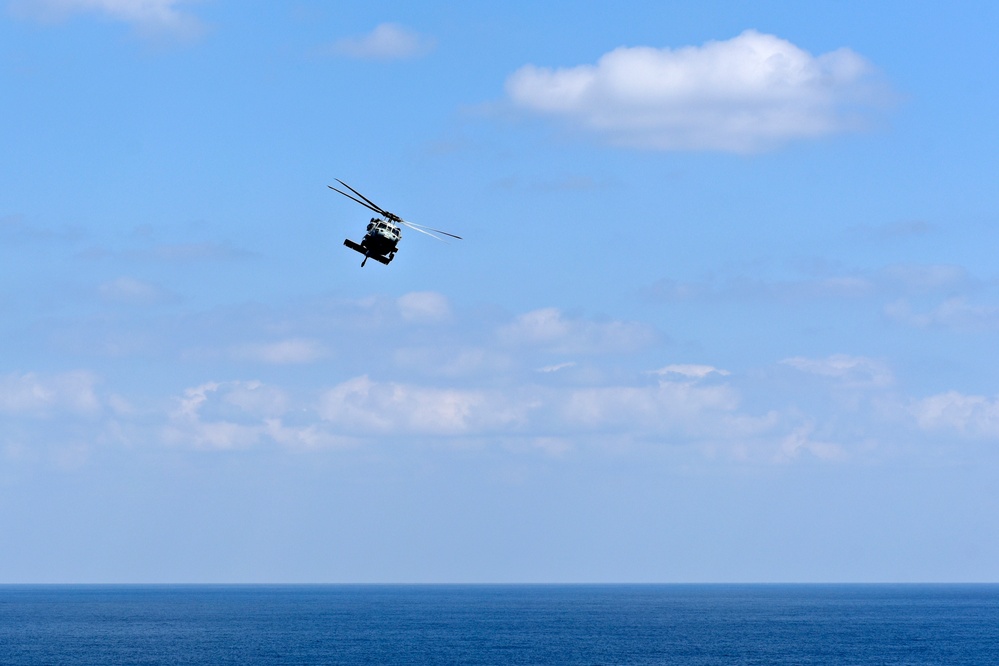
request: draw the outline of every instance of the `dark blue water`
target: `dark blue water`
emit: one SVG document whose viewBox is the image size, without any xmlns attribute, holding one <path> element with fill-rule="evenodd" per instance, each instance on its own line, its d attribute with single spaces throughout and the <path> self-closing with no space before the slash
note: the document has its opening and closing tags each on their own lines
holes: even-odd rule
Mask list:
<svg viewBox="0 0 999 666">
<path fill-rule="evenodd" d="M 769 664 L 890 665 L 999 664 L 999 586 L 665 585 L 661 586 L 0 586 L 0 664 Z"/>
</svg>

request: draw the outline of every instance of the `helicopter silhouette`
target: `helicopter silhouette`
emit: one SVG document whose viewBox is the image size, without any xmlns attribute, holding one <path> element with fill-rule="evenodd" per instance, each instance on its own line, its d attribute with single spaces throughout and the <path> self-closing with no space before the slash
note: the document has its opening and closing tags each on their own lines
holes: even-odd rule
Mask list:
<svg viewBox="0 0 999 666">
<path fill-rule="evenodd" d="M 328 187 L 384 217 L 373 217 L 368 224 L 366 233 L 360 244 L 348 238 L 344 240 L 344 245 L 364 255 L 361 266 L 365 266 L 367 260 L 371 258 L 386 265 L 390 263 L 398 250 L 398 244 L 401 239 L 401 225 L 445 242 L 438 234 L 461 240 L 460 236 L 407 221 L 396 215 L 383 209 L 340 179 L 335 180 L 360 198 L 355 197 L 330 185 Z"/>
</svg>

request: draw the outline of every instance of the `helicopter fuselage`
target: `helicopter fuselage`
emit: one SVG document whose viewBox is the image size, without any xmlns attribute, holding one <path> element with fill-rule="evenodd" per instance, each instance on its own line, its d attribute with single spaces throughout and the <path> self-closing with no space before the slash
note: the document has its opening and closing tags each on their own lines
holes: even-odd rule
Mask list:
<svg viewBox="0 0 999 666">
<path fill-rule="evenodd" d="M 398 244 L 401 239 L 401 228 L 391 221 L 376 217 L 370 219 L 365 236 L 360 244 L 345 238 L 344 245 L 360 253 L 366 255 L 362 267 L 369 257 L 387 265 L 394 257 Z"/>
<path fill-rule="evenodd" d="M 371 218 L 361 244 L 346 238 L 344 242 L 345 246 L 364 255 L 361 267 L 365 265 L 368 258 L 372 258 L 381 263 L 388 265 L 394 257 L 401 239 L 401 225 L 442 241 L 444 236 L 460 240 L 461 237 L 444 231 L 406 221 L 397 215 L 381 208 L 356 190 L 341 180 L 336 180 L 354 194 L 349 194 L 330 185 L 329 188 L 382 216 Z"/>
</svg>

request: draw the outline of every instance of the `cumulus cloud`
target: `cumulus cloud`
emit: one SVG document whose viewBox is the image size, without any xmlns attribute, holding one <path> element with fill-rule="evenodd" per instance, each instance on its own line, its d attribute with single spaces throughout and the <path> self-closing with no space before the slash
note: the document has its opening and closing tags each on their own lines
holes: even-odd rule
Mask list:
<svg viewBox="0 0 999 666">
<path fill-rule="evenodd" d="M 632 351 L 651 345 L 659 337 L 652 327 L 638 322 L 608 321 L 596 321 L 569 317 L 557 308 L 543 308 L 520 315 L 512 322 L 499 330 L 499 337 L 502 342 L 509 345 L 539 347 L 559 353 L 607 353 Z"/>
<path fill-rule="evenodd" d="M 966 395 L 956 391 L 950 391 L 918 400 L 914 400 L 910 406 L 910 412 L 922 430 L 951 430 L 971 437 L 994 438 L 999 437 L 999 398 L 992 399 L 978 395 Z"/>
<path fill-rule="evenodd" d="M 208 382 L 185 390 L 182 396 L 177 398 L 162 433 L 163 439 L 169 444 L 205 450 L 229 450 L 249 448 L 268 441 L 293 449 L 309 449 L 339 447 L 349 444 L 350 440 L 335 435 L 322 428 L 315 422 L 303 424 L 289 424 L 289 398 L 281 389 L 256 381 L 230 381 L 226 382 Z"/>
<path fill-rule="evenodd" d="M 776 426 L 774 413 L 757 416 L 741 413 L 739 391 L 728 385 L 702 386 L 693 381 L 647 383 L 594 387 L 544 387 L 530 384 L 508 389 L 458 389 L 376 381 L 365 375 L 344 382 L 323 394 L 319 414 L 342 433 L 358 436 L 529 437 L 616 435 L 631 438 L 655 439 L 674 436 L 728 440 L 758 435 Z"/>
<path fill-rule="evenodd" d="M 397 299 L 397 303 L 401 317 L 406 321 L 417 323 L 432 323 L 444 321 L 450 317 L 451 309 L 448 300 L 444 295 L 434 292 L 411 292 Z"/>
<path fill-rule="evenodd" d="M 825 358 L 815 359 L 800 357 L 785 358 L 781 363 L 807 373 L 835 379 L 847 385 L 857 387 L 883 387 L 889 385 L 893 382 L 893 376 L 886 363 L 877 359 L 841 354 L 837 354 Z"/>
<path fill-rule="evenodd" d="M 739 459 L 788 462 L 805 453 L 823 459 L 836 459 L 840 450 L 800 433 L 785 434 L 795 421 L 773 410 L 754 414 L 741 407 L 740 391 L 726 382 L 702 383 L 702 378 L 677 375 L 681 380 L 642 380 L 599 386 L 548 385 L 525 383 L 499 388 L 435 386 L 397 381 L 379 381 L 363 375 L 342 382 L 302 402 L 280 387 L 257 381 L 208 382 L 186 389 L 167 412 L 115 409 L 106 413 L 107 419 L 97 421 L 88 441 L 161 441 L 166 445 L 202 451 L 238 451 L 269 446 L 293 450 L 339 449 L 415 438 L 463 446 L 470 442 L 497 445 L 509 450 L 563 456 L 583 446 L 640 443 L 674 446 L 694 445 L 711 457 L 720 453 Z M 39 392 L 29 381 L 18 382 L 15 392 L 4 386 L 0 411 L 34 415 L 58 415 L 54 405 L 76 404 L 75 410 L 87 413 L 100 407 L 83 398 L 74 403 Z M 23 439 L 13 438 L 6 445 L 23 447 Z"/>
<path fill-rule="evenodd" d="M 568 423 L 590 430 L 621 429 L 644 432 L 648 435 L 670 433 L 678 430 L 691 435 L 701 435 L 715 431 L 719 425 L 717 415 L 736 412 L 740 401 L 738 392 L 730 386 L 698 386 L 688 382 L 661 381 L 651 386 L 616 386 L 574 389 L 567 395 L 562 413 Z"/>
<path fill-rule="evenodd" d="M 289 399 L 285 392 L 276 387 L 265 384 L 259 381 L 230 382 L 221 398 L 225 403 L 234 407 L 246 414 L 264 417 L 273 417 L 283 415 L 288 409 Z M 193 410 L 187 409 L 185 413 L 189 415 L 198 410 L 205 401 L 206 388 L 216 392 L 220 389 L 220 384 L 210 384 L 205 387 L 200 387 L 193 392 L 198 401 Z"/>
<path fill-rule="evenodd" d="M 198 320 L 185 318 L 199 340 L 206 332 L 255 342 L 237 348 L 220 336 L 212 350 L 183 371 L 224 373 L 241 381 L 194 381 L 171 397 L 148 395 L 157 388 L 106 387 L 86 373 L 0 375 L 0 420 L 14 425 L 5 438 L 8 446 L 29 446 L 65 423 L 64 434 L 96 441 L 158 442 L 200 451 L 339 448 L 361 445 L 390 449 L 402 442 L 487 446 L 512 451 L 582 456 L 596 448 L 623 447 L 636 452 L 650 446 L 678 447 L 676 455 L 701 455 L 767 462 L 854 458 L 901 434 L 911 439 L 916 422 L 930 436 L 997 432 L 995 399 L 949 394 L 914 402 L 897 383 L 886 361 L 861 355 L 795 356 L 776 363 L 761 358 L 751 374 L 730 371 L 672 346 L 661 345 L 655 329 L 642 323 L 584 317 L 548 307 L 512 316 L 478 310 L 471 326 L 439 293 L 417 292 L 399 298 L 383 296 L 363 302 L 324 301 L 283 305 L 272 311 L 263 306 L 229 309 Z M 335 348 L 338 362 L 312 368 L 288 368 L 320 357 Z M 281 367 L 250 366 L 261 381 L 245 381 L 239 359 Z M 180 330 L 156 321 L 168 337 Z M 223 319 L 229 328 L 215 332 Z"/>
<path fill-rule="evenodd" d="M 264 433 L 272 440 L 284 448 L 292 450 L 315 450 L 336 448 L 340 449 L 353 447 L 356 443 L 350 438 L 334 435 L 315 424 L 303 426 L 288 426 L 280 419 L 272 418 L 264 420 Z"/>
<path fill-rule="evenodd" d="M 332 50 L 335 54 L 358 59 L 391 60 L 409 59 L 426 55 L 435 48 L 435 41 L 396 23 L 382 23 L 374 28 L 372 32 L 361 36 L 343 38 L 333 44 Z"/>
<path fill-rule="evenodd" d="M 811 436 L 813 429 L 813 425 L 809 423 L 794 430 L 781 440 L 779 451 L 775 459 L 778 462 L 790 462 L 800 457 L 802 453 L 807 453 L 819 459 L 829 461 L 840 461 L 846 459 L 846 451 L 839 445 L 834 443 L 815 441 Z"/>
<path fill-rule="evenodd" d="M 14 14 L 45 21 L 62 20 L 74 14 L 83 13 L 94 13 L 116 20 L 127 22 L 143 33 L 164 33 L 187 37 L 195 36 L 203 31 L 203 26 L 199 20 L 191 15 L 180 10 L 179 6 L 189 3 L 189 0 L 12 0 L 9 5 Z"/>
<path fill-rule="evenodd" d="M 0 375 L 0 412 L 15 415 L 46 418 L 61 414 L 92 415 L 100 411 L 101 405 L 95 389 L 96 379 L 92 374 L 82 371 L 78 371 L 46 376 L 33 373 Z"/>
<path fill-rule="evenodd" d="M 321 399 L 320 416 L 351 433 L 370 433 L 459 435 L 473 433 L 478 434 L 501 425 L 509 425 L 523 417 L 516 410 L 504 406 L 500 396 L 475 389 L 454 389 L 419 386 L 393 382 L 376 382 L 364 375 L 342 383 L 325 393 Z"/>
<path fill-rule="evenodd" d="M 595 64 L 556 69 L 526 65 L 512 74 L 506 81 L 506 91 L 513 104 L 527 111 L 567 121 L 572 126 L 595 133 L 615 145 L 658 150 L 709 150 L 746 153 L 768 149 L 794 139 L 812 138 L 864 127 L 864 112 L 877 105 L 884 94 L 874 82 L 875 70 L 864 58 L 846 47 L 817 56 L 775 36 L 748 30 L 733 39 L 680 48 L 621 47 L 603 55 Z"/>
<path fill-rule="evenodd" d="M 657 445 L 694 447 L 705 455 L 757 461 L 790 462 L 803 456 L 833 461 L 846 455 L 847 447 L 812 437 L 812 420 L 822 421 L 822 414 L 801 415 L 774 404 L 746 409 L 736 378 L 713 366 L 683 363 L 610 381 L 574 373 L 564 381 L 550 381 L 550 375 L 573 365 L 550 366 L 515 379 L 507 374 L 502 382 L 433 383 L 399 380 L 379 380 L 364 374 L 301 394 L 279 385 L 253 380 L 211 381 L 192 386 L 173 398 L 167 411 L 136 405 L 114 394 L 104 404 L 97 397 L 92 376 L 82 373 L 53 376 L 11 375 L 0 379 L 0 415 L 27 417 L 20 424 L 71 414 L 85 416 L 93 426 L 88 441 L 160 441 L 166 445 L 202 451 L 238 451 L 269 446 L 294 450 L 339 449 L 415 438 L 460 446 L 473 442 L 561 457 L 582 446 Z M 946 396 L 912 405 L 925 429 L 962 427 L 969 432 L 999 432 L 996 403 L 976 398 Z M 851 377 L 857 365 L 815 362 L 795 364 L 821 375 Z M 23 446 L 24 438 L 14 437 L 6 445 Z M 837 430 L 826 425 L 822 430 L 835 438 Z"/>
</svg>

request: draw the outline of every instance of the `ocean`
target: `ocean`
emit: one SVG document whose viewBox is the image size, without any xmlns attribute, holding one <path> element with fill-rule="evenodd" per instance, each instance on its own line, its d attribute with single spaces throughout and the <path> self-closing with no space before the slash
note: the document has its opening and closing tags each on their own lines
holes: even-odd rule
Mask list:
<svg viewBox="0 0 999 666">
<path fill-rule="evenodd" d="M 726 664 L 863 665 L 999 665 L 999 585 L 454 585 L 266 586 L 8 586 L 0 586 L 0 665 L 177 664 L 638 664 L 689 665 Z"/>
</svg>

